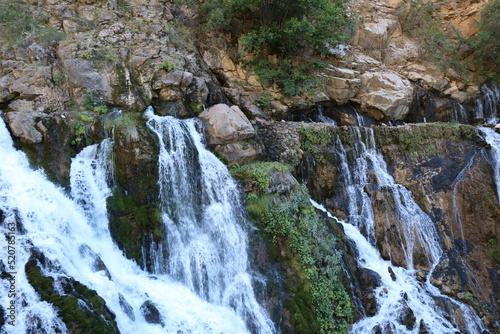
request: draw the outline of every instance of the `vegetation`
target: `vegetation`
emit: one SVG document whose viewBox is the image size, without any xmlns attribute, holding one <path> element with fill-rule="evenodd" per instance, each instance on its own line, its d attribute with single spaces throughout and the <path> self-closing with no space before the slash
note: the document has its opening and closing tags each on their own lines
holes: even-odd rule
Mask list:
<svg viewBox="0 0 500 334">
<path fill-rule="evenodd" d="M 176 65 L 175 64 L 172 60 L 168 59 L 165 59 L 161 64 L 156 67 L 159 69 L 163 69 L 167 71 L 168 72 L 172 71 L 176 69 Z"/>
<path fill-rule="evenodd" d="M 488 237 L 486 245 L 486 255 L 493 259 L 497 264 L 500 264 L 500 251 L 498 251 L 498 242 L 494 234 L 492 233 L 488 235 Z"/>
<path fill-rule="evenodd" d="M 298 95 L 301 89 L 310 85 L 312 80 L 311 71 L 322 66 L 320 62 L 314 60 L 310 57 L 302 57 L 305 50 L 310 50 L 319 55 L 323 55 L 330 47 L 346 41 L 352 26 L 350 19 L 346 16 L 343 1 L 322 0 L 301 1 L 297 0 L 285 2 L 278 0 L 206 0 L 201 8 L 202 15 L 205 19 L 205 26 L 210 30 L 230 31 L 237 37 L 241 37 L 241 45 L 246 52 L 252 52 L 252 59 L 246 62 L 247 67 L 253 68 L 264 85 L 271 85 L 276 84 L 287 95 Z M 271 55 L 274 60 L 270 61 Z"/>
<path fill-rule="evenodd" d="M 99 93 L 99 92 L 94 89 L 87 91 L 85 98 L 84 105 L 87 109 L 96 113 L 101 114 L 105 114 L 109 111 L 108 107 L 104 104 L 104 100 Z"/>
<path fill-rule="evenodd" d="M 105 301 L 93 290 L 89 289 L 84 285 L 76 281 L 67 281 L 72 282 L 63 284 L 64 294 L 59 294 L 54 287 L 54 278 L 43 276 L 39 267 L 28 262 L 26 270 L 28 280 L 43 300 L 52 304 L 58 309 L 58 313 L 68 328 L 71 333 L 119 333 L 111 314 L 105 305 Z"/>
<path fill-rule="evenodd" d="M 461 62 L 463 56 L 456 50 L 460 50 L 463 45 L 465 50 L 468 42 L 462 37 L 458 31 L 454 30 L 447 36 L 441 28 L 442 20 L 434 15 L 439 4 L 426 0 L 411 0 L 407 6 L 405 2 L 398 9 L 397 14 L 403 31 L 420 43 L 420 56 L 426 59 L 434 61 L 442 68 L 451 68 L 458 74 L 462 76 L 466 73 Z"/>
<path fill-rule="evenodd" d="M 31 39 L 43 44 L 49 45 L 64 39 L 65 35 L 62 31 L 46 26 L 49 17 L 44 11 L 32 11 L 29 7 L 28 3 L 22 0 L 0 0 L 0 37 L 5 39 L 10 46 L 23 39 Z"/>
<path fill-rule="evenodd" d="M 309 201 L 309 197 L 306 187 L 301 187 L 288 195 L 279 197 L 268 195 L 258 198 L 254 196 L 247 198 L 250 204 L 260 202 L 265 203 L 258 217 L 258 222 L 264 230 L 269 239 L 273 241 L 274 247 L 278 247 L 282 250 L 274 253 L 283 255 L 280 261 L 287 261 L 297 276 L 287 278 L 287 290 L 293 293 L 294 297 L 285 302 L 285 306 L 291 310 L 294 316 L 292 322 L 297 333 L 348 333 L 348 324 L 352 322 L 352 310 L 350 298 L 341 280 L 342 275 L 338 252 L 335 247 L 337 243 L 331 228 L 317 213 Z"/>
<path fill-rule="evenodd" d="M 488 76 L 498 82 L 500 82 L 500 0 L 493 0 L 488 3 L 481 13 L 481 25 L 477 36 L 473 40 L 474 53 L 479 61 L 479 64 L 483 72 Z"/>
<path fill-rule="evenodd" d="M 302 137 L 301 144 L 301 148 L 305 151 L 310 153 L 318 160 L 322 160 L 324 157 L 323 150 L 328 149 L 328 145 L 332 144 L 333 138 L 334 138 L 333 134 L 326 129 L 319 129 L 312 127 L 305 127 L 300 130 Z"/>
</svg>

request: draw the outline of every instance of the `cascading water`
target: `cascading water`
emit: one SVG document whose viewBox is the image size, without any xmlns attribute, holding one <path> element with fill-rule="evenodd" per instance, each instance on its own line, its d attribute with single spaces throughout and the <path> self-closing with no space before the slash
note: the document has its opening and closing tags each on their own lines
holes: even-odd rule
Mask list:
<svg viewBox="0 0 500 334">
<path fill-rule="evenodd" d="M 452 121 L 464 124 L 468 124 L 468 116 L 467 111 L 463 105 L 457 102 L 453 101 L 452 102 Z"/>
<path fill-rule="evenodd" d="M 489 160 L 493 169 L 496 186 L 497 192 L 497 198 L 500 206 L 500 134 L 496 132 L 496 130 L 490 128 L 482 127 L 478 129 L 486 142 L 490 145 L 490 150 L 485 151 L 488 156 L 488 160 Z"/>
<path fill-rule="evenodd" d="M 252 331 L 259 333 L 274 333 L 273 325 L 255 299 L 248 269 L 246 234 L 242 226 L 244 219 L 242 207 L 239 201 L 237 186 L 225 167 L 216 156 L 204 148 L 194 120 L 181 121 L 172 117 L 155 116 L 150 107 L 145 115 L 149 118 L 147 125 L 158 135 L 160 145 L 159 174 L 160 196 L 162 207 L 162 218 L 165 225 L 166 238 L 153 253 L 153 273 L 167 273 L 180 281 L 201 297 L 212 303 L 233 307 L 242 317 L 252 324 Z"/>
<path fill-rule="evenodd" d="M 100 144 L 87 147 L 73 159 L 71 169 L 71 199 L 62 190 L 49 182 L 41 171 L 32 170 L 24 154 L 14 149 L 8 132 L 3 122 L 0 126 L 0 158 L 3 162 L 0 166 L 0 205 L 3 221 L 0 227 L 3 234 L 8 236 L 10 224 L 16 224 L 16 264 L 14 269 L 7 268 L 7 258 L 1 258 L 2 271 L 15 272 L 16 309 L 14 326 L 6 323 L 1 329 L 1 333 L 67 333 L 66 326 L 60 319 L 54 306 L 42 300 L 29 283 L 24 268 L 33 251 L 44 256 L 44 263 L 38 263 L 43 275 L 54 278 L 54 289 L 64 295 L 57 283 L 64 279 L 75 280 L 96 291 L 105 301 L 107 306 L 116 316 L 115 320 L 121 333 L 248 333 L 252 328 L 261 333 L 273 333 L 273 328 L 265 313 L 255 301 L 251 290 L 250 279 L 244 270 L 227 279 L 225 288 L 220 291 L 221 297 L 206 300 L 193 292 L 192 286 L 187 286 L 161 271 L 153 276 L 125 257 L 112 240 L 108 228 L 105 200 L 111 193 L 110 189 L 112 166 L 110 158 L 112 142 L 107 140 Z M 9 291 L 12 287 L 8 277 L 3 279 L 0 288 L 2 305 L 9 305 Z M 145 315 L 145 305 L 154 305 L 162 318 L 153 324 Z M 206 216 L 205 223 L 213 217 L 214 223 L 228 223 L 214 220 L 221 218 L 215 212 L 226 209 L 222 203 L 206 209 L 213 216 Z M 227 254 L 239 263 L 246 263 L 246 250 L 243 246 L 242 252 Z M 229 194 L 222 195 L 216 180 L 212 180 L 212 196 L 237 196 Z M 229 234 L 242 229 L 228 226 Z M 244 233 L 235 238 L 244 244 Z M 6 241 L 2 241 L 1 249 L 7 249 Z M 201 148 L 198 138 L 191 140 Z M 84 302 L 80 300 L 79 307 L 85 307 Z M 222 268 L 221 275 L 228 274 Z M 233 238 L 228 244 L 236 242 Z"/>
<path fill-rule="evenodd" d="M 484 119 L 486 124 L 496 124 L 499 118 L 497 106 L 500 101 L 500 87 L 492 82 L 488 82 L 483 84 L 480 89 L 481 93 L 481 97 L 476 100 L 476 107 L 474 113 L 474 117 L 477 119 Z"/>
<path fill-rule="evenodd" d="M 353 325 L 351 333 L 389 332 L 394 333 L 417 333 L 424 331 L 435 334 L 452 333 L 462 330 L 468 333 L 480 333 L 485 329 L 481 321 L 469 306 L 453 300 L 441 294 L 439 290 L 429 282 L 433 269 L 437 265 L 442 253 L 435 226 L 431 220 L 413 200 L 410 192 L 402 186 L 395 183 L 388 170 L 381 154 L 376 148 L 372 129 L 362 128 L 353 128 L 354 146 L 353 155 L 349 158 L 341 139 L 336 140 L 336 150 L 340 163 L 340 182 L 344 183 L 347 217 L 345 222 L 341 222 L 349 239 L 356 244 L 358 264 L 380 275 L 380 285 L 373 291 L 378 305 L 375 316 L 363 318 Z M 406 269 L 383 260 L 375 246 L 375 226 L 372 200 L 366 191 L 367 187 L 376 188 L 389 196 L 394 203 L 396 222 L 406 261 Z M 418 243 L 431 268 L 426 281 L 418 280 L 413 262 L 414 248 Z M 462 329 L 456 320 L 439 306 L 439 299 L 447 300 L 465 320 Z M 405 320 L 409 317 L 414 319 L 409 325 Z M 313 203 L 317 207 L 325 211 L 320 205 Z"/>
</svg>

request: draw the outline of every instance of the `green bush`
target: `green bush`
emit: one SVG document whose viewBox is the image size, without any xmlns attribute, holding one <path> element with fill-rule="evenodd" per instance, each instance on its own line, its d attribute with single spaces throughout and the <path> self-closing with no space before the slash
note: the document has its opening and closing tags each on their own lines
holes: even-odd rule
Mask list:
<svg viewBox="0 0 500 334">
<path fill-rule="evenodd" d="M 0 0 L 0 29 L 1 33 L 8 41 L 12 43 L 19 39 L 22 35 L 24 33 L 30 30 L 34 26 L 34 21 L 32 17 L 27 3 L 19 0 Z"/>
<path fill-rule="evenodd" d="M 172 60 L 166 59 L 161 63 L 161 64 L 156 67 L 159 69 L 163 69 L 169 72 L 176 69 L 176 65 L 175 64 Z"/>
<path fill-rule="evenodd" d="M 208 30 L 230 31 L 235 37 L 240 37 L 241 45 L 245 50 L 253 55 L 252 61 L 246 63 L 247 67 L 254 70 L 264 85 L 269 85 L 277 84 L 285 95 L 298 95 L 302 89 L 313 84 L 311 72 L 317 68 L 319 63 L 313 61 L 311 57 L 304 57 L 304 52 L 324 55 L 328 48 L 346 41 L 349 33 L 352 29 L 352 23 L 345 13 L 343 1 L 323 0 L 295 0 L 284 2 L 280 0 L 206 0 L 200 9 Z M 272 62 L 268 60 L 268 55 L 275 55 L 276 61 Z"/>
<path fill-rule="evenodd" d="M 476 37 L 471 40 L 474 48 L 474 53 L 478 60 L 480 67 L 485 74 L 500 83 L 500 0 L 493 0 L 488 3 L 481 13 L 481 18 L 480 29 Z"/>
<path fill-rule="evenodd" d="M 304 279 L 305 291 L 297 291 L 296 298 L 304 300 L 310 299 L 316 320 L 322 333 L 347 333 L 353 317 L 350 297 L 341 280 L 342 270 L 339 258 L 339 254 L 335 248 L 337 241 L 327 224 L 316 212 L 309 200 L 308 190 L 304 187 L 285 197 L 280 197 L 278 201 L 268 200 L 268 209 L 260 216 L 265 230 L 276 243 L 281 237 L 290 248 L 296 261 L 292 259 L 296 264 L 295 268 L 298 272 L 298 276 Z M 310 331 L 314 324 L 308 323 L 309 330 L 305 329 L 306 332 Z M 296 310 L 294 315 L 295 319 L 301 313 Z M 304 324 L 298 322 L 293 325 L 299 327 Z"/>
</svg>

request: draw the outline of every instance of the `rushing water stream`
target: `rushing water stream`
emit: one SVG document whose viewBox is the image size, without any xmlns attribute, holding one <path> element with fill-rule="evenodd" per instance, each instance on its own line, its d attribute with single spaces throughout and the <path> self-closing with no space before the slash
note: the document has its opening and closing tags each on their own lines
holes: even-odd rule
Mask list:
<svg viewBox="0 0 500 334">
<path fill-rule="evenodd" d="M 358 265 L 370 270 L 380 276 L 380 285 L 373 291 L 377 302 L 377 310 L 374 316 L 363 318 L 353 325 L 351 332 L 357 334 L 378 332 L 383 333 L 418 333 L 423 330 L 435 334 L 464 332 L 469 333 L 481 333 L 484 329 L 482 322 L 470 307 L 441 294 L 439 290 L 430 283 L 429 279 L 443 252 L 438 238 L 438 234 L 433 222 L 414 201 L 410 192 L 404 187 L 395 183 L 388 171 L 382 155 L 376 148 L 372 129 L 355 127 L 351 129 L 354 140 L 354 145 L 350 159 L 340 138 L 336 142 L 336 150 L 340 164 L 340 181 L 344 188 L 347 216 L 345 222 L 341 222 L 348 237 L 356 246 Z M 386 195 L 386 200 L 394 202 L 394 215 L 387 223 L 396 225 L 407 268 L 396 266 L 383 259 L 375 246 L 375 220 L 372 199 L 366 190 L 368 186 Z M 414 262 L 415 248 L 417 244 L 427 260 L 430 271 L 425 282 L 417 278 Z M 465 321 L 461 325 L 458 319 L 439 306 L 439 300 L 445 300 L 452 305 Z M 413 325 L 409 326 L 405 321 L 409 317 L 414 318 Z M 321 205 L 312 202 L 318 209 L 325 210 Z"/>
<path fill-rule="evenodd" d="M 108 139 L 97 145 L 88 146 L 73 159 L 71 167 L 71 196 L 47 180 L 43 172 L 31 169 L 25 155 L 14 148 L 9 134 L 3 122 L 0 127 L 0 207 L 4 220 L 0 231 L 7 236 L 9 224 L 16 225 L 15 268 L 6 269 L 6 258 L 1 259 L 4 271 L 14 272 L 16 297 L 10 299 L 8 292 L 11 287 L 9 280 L 3 279 L 0 287 L 1 303 L 6 306 L 14 299 L 16 304 L 15 326 L 6 324 L 1 328 L 2 333 L 52 333 L 67 333 L 66 327 L 51 304 L 43 302 L 28 282 L 24 267 L 34 250 L 46 257 L 45 265 L 40 264 L 43 274 L 54 278 L 56 291 L 59 280 L 67 278 L 77 280 L 99 294 L 116 317 L 116 322 L 121 333 L 274 333 L 273 325 L 254 297 L 247 271 L 246 242 L 236 190 L 225 167 L 203 147 L 192 121 L 181 121 L 153 116 L 150 112 L 150 123 L 164 143 L 169 140 L 184 138 L 185 147 L 163 145 L 160 160 L 163 212 L 166 228 L 172 228 L 167 239 L 168 246 L 173 247 L 170 258 L 156 257 L 154 275 L 143 270 L 135 263 L 125 258 L 112 240 L 108 227 L 106 197 L 110 196 L 113 183 L 112 142 Z M 188 186 L 181 177 L 185 167 L 193 161 L 197 165 L 198 177 L 204 188 L 185 189 L 196 193 L 187 193 L 171 199 L 179 185 Z M 161 315 L 161 321 L 154 323 L 147 322 L 144 315 L 144 305 L 155 305 Z M 173 152 L 177 149 L 189 151 L 187 162 Z M 7 249 L 6 239 L 2 238 L 1 249 Z M 224 246 L 214 246 L 215 239 Z M 188 212 L 188 207 L 194 207 L 193 212 Z"/>
</svg>

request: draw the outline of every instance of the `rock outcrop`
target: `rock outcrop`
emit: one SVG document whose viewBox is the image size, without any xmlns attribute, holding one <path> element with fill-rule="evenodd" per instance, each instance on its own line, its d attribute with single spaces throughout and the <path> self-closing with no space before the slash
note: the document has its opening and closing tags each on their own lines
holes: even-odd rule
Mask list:
<svg viewBox="0 0 500 334">
<path fill-rule="evenodd" d="M 230 107 L 224 104 L 218 104 L 211 107 L 199 114 L 200 119 L 205 123 L 208 135 L 208 142 L 221 157 L 227 161 L 229 165 L 249 163 L 259 157 L 261 153 L 261 148 L 255 140 L 255 131 L 251 123 L 238 106 L 234 106 Z"/>
</svg>

